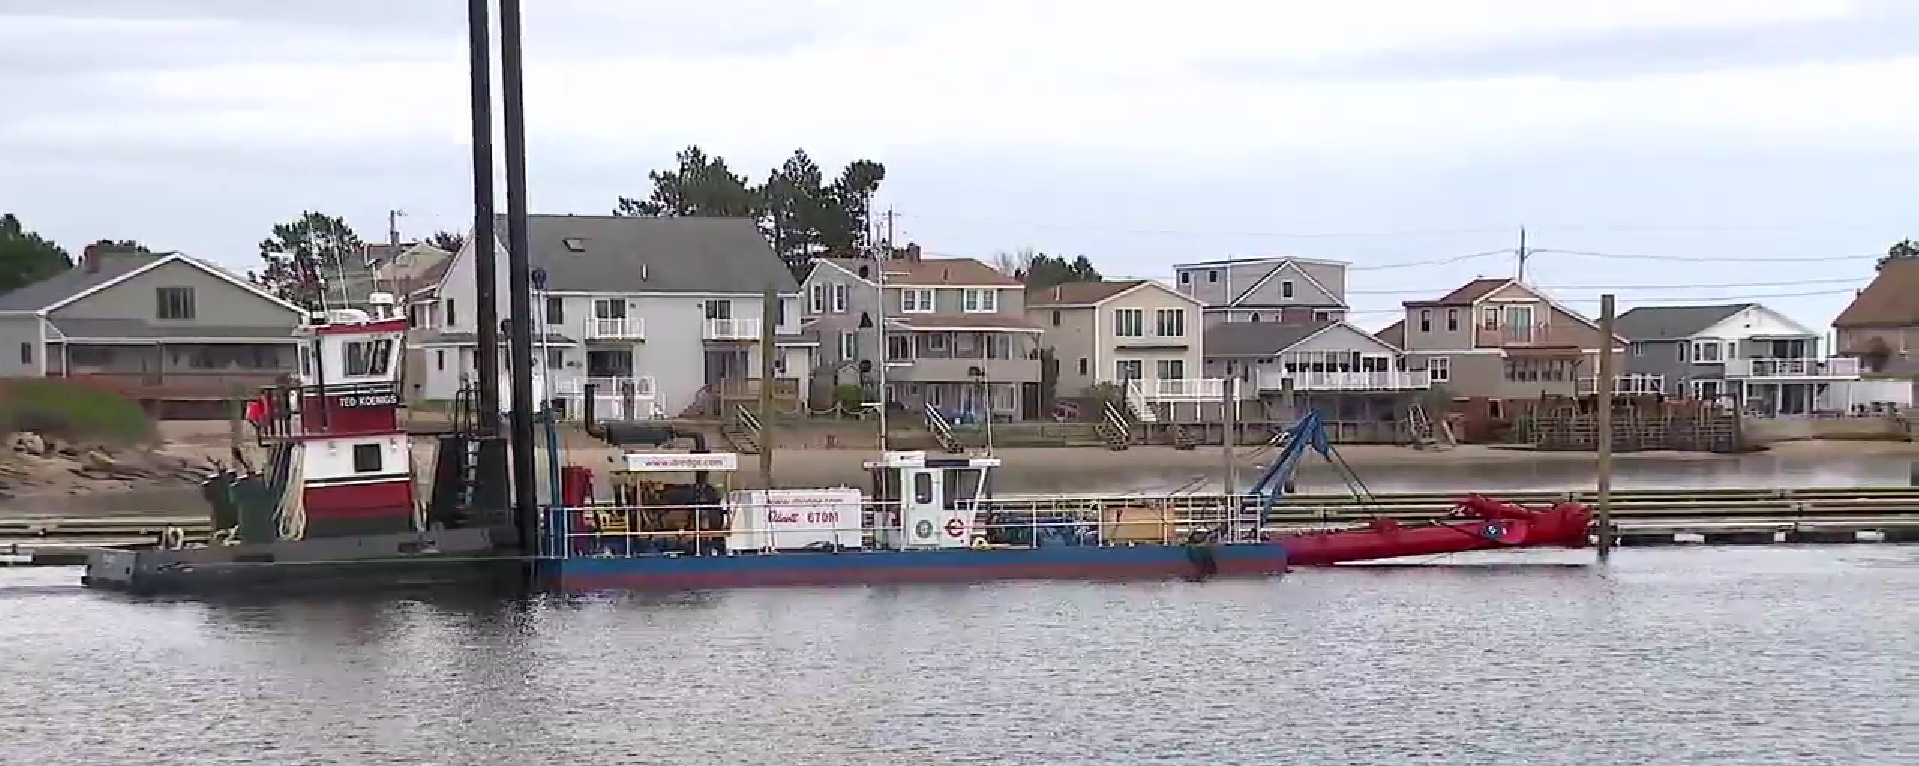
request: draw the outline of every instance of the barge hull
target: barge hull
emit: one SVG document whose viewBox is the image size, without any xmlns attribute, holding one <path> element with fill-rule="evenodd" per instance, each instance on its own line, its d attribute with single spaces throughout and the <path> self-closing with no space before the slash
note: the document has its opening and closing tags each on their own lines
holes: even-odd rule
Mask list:
<svg viewBox="0 0 1919 766">
<path fill-rule="evenodd" d="M 511 554 L 512 547 L 501 543 L 511 538 L 488 528 L 345 538 L 329 538 L 179 549 L 147 548 L 98 550 L 90 554 L 82 584 L 89 588 L 145 595 L 206 595 L 256 592 L 285 593 L 332 593 L 399 588 L 450 586 L 502 586 L 525 582 L 525 558 Z"/>
<path fill-rule="evenodd" d="M 535 564 L 543 583 L 553 589 L 572 592 L 611 590 L 696 590 L 725 588 L 916 583 L 959 583 L 1004 580 L 1150 580 L 1217 577 L 1263 577 L 1281 575 L 1287 570 L 1285 549 L 1271 543 L 1209 546 L 1146 545 L 1121 547 L 1071 546 L 1016 549 L 811 552 L 699 557 L 587 557 L 544 559 Z"/>
</svg>

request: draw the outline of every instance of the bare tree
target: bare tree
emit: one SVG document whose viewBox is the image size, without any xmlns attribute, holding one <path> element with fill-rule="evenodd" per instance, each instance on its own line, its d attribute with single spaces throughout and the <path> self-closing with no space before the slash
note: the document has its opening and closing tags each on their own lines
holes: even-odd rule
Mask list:
<svg viewBox="0 0 1919 766">
<path fill-rule="evenodd" d="M 1041 255 L 1036 249 L 1025 247 L 1012 252 L 1002 251 L 995 253 L 993 260 L 993 266 L 1007 276 L 1022 280 L 1028 272 L 1032 263 Z"/>
</svg>

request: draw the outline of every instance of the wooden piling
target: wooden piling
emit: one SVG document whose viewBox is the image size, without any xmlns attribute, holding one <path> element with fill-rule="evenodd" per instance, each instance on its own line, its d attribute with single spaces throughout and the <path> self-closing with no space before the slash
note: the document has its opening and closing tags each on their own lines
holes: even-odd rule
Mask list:
<svg viewBox="0 0 1919 766">
<path fill-rule="evenodd" d="M 1613 392 L 1615 377 L 1615 297 L 1611 294 L 1602 294 L 1599 323 L 1600 339 L 1596 386 L 1597 452 L 1596 503 L 1597 539 L 1596 543 L 1598 558 L 1603 561 L 1608 559 L 1613 545 L 1613 527 L 1611 515 L 1611 485 L 1613 465 Z"/>
</svg>

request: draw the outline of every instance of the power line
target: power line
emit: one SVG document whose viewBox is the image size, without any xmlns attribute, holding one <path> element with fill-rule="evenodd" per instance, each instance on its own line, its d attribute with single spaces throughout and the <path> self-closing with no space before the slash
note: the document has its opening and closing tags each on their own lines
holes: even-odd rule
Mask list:
<svg viewBox="0 0 1919 766">
<path fill-rule="evenodd" d="M 1822 262 L 1840 260 L 1861 260 L 1882 258 L 1885 254 L 1806 256 L 1762 258 L 1750 257 L 1713 257 L 1610 253 L 1604 252 L 1535 248 L 1531 253 L 1548 253 L 1609 259 L 1646 260 L 1677 262 L 1779 263 L 1786 262 Z"/>
<path fill-rule="evenodd" d="M 1536 289 L 1551 291 L 1616 291 L 1621 292 L 1638 291 L 1691 290 L 1730 288 L 1785 287 L 1819 284 L 1854 284 L 1867 281 L 1864 277 L 1823 279 L 1716 284 L 1646 285 L 1574 285 L 1540 286 Z M 1410 295 L 1433 294 L 1438 292 L 1430 289 L 1393 289 L 1389 290 L 1347 290 L 1346 295 Z"/>
<path fill-rule="evenodd" d="M 1260 237 L 1279 239 L 1353 239 L 1391 237 L 1443 236 L 1478 234 L 1509 234 L 1517 226 L 1389 230 L 1362 232 L 1287 232 L 1232 230 L 1136 228 L 1025 219 L 965 216 L 955 217 L 940 215 L 925 217 L 914 215 L 915 219 L 964 224 L 999 224 L 1033 228 L 1143 235 Z M 1566 231 L 1616 233 L 1702 233 L 1781 232 L 1899 228 L 1907 224 L 1887 223 L 1839 223 L 1810 226 L 1751 226 L 1702 224 L 1646 225 L 1611 223 L 1590 223 L 1528 224 L 1527 228 L 1536 233 L 1543 231 Z"/>
</svg>

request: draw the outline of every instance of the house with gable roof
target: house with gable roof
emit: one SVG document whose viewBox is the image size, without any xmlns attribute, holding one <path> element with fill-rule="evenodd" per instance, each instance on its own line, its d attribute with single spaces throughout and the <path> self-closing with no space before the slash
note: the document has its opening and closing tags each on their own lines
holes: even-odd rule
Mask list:
<svg viewBox="0 0 1919 766">
<path fill-rule="evenodd" d="M 1496 400 L 1534 399 L 1544 396 L 1571 396 L 1596 391 L 1597 360 L 1603 338 L 1596 322 L 1532 287 L 1510 278 L 1475 279 L 1435 300 L 1403 302 L 1405 318 L 1380 331 L 1376 337 L 1407 352 L 1409 369 L 1423 369 L 1431 385 L 1456 397 Z M 1627 341 L 1615 332 L 1614 347 L 1621 361 Z"/>
<path fill-rule="evenodd" d="M 1346 262 L 1293 257 L 1213 260 L 1174 266 L 1176 291 L 1195 299 L 1205 307 L 1205 324 L 1226 322 L 1273 322 L 1285 324 L 1314 324 L 1343 319 L 1349 310 L 1345 298 Z"/>
<path fill-rule="evenodd" d="M 757 400 L 762 333 L 771 332 L 776 342 L 774 393 L 788 406 L 804 405 L 808 391 L 801 383 L 812 368 L 817 341 L 801 332 L 798 285 L 751 218 L 662 218 L 586 215 L 531 215 L 528 221 L 531 266 L 544 276 L 544 285 L 535 287 L 535 385 L 570 414 L 578 414 L 586 385 L 597 387 L 596 410 L 640 417 L 716 413 L 731 403 Z M 424 353 L 422 399 L 451 399 L 476 372 L 475 252 L 471 240 L 450 260 L 437 284 L 411 290 L 413 309 L 431 324 L 410 342 Z M 508 317 L 506 256 L 502 242 L 497 258 L 497 315 Z M 778 295 L 777 316 L 763 316 L 764 292 L 770 287 Z M 507 231 L 503 216 L 495 230 Z M 638 411 L 625 413 L 628 402 Z"/>
<path fill-rule="evenodd" d="M 1081 396 L 1089 386 L 1100 383 L 1135 384 L 1147 401 L 1205 396 L 1199 381 L 1205 333 L 1202 302 L 1151 279 L 1091 282 L 1073 282 L 1026 291 L 1026 318 L 1046 331 L 1040 343 L 1051 350 L 1058 365 L 1056 395 L 1070 397 Z M 1219 389 L 1213 387 L 1210 398 L 1217 399 Z"/>
<path fill-rule="evenodd" d="M 1820 334 L 1759 303 L 1742 303 L 1725 305 L 1638 307 L 1619 315 L 1614 328 L 1630 341 L 1625 361 L 1626 374 L 1641 383 L 1634 388 L 1654 387 L 1669 396 L 1726 401 L 1756 412 L 1774 415 L 1798 415 L 1845 409 L 1846 383 L 1860 378 L 1860 359 L 1822 357 Z"/>
<path fill-rule="evenodd" d="M 1230 322 L 1209 327 L 1204 352 L 1206 377 L 1238 379 L 1242 421 L 1286 422 L 1310 409 L 1324 414 L 1331 437 L 1342 442 L 1402 443 L 1410 439 L 1408 409 L 1430 386 L 1424 370 L 1409 369 L 1405 351 L 1342 320 L 1316 323 Z"/>
<path fill-rule="evenodd" d="M 294 332 L 306 318 L 307 312 L 222 267 L 179 253 L 130 252 L 90 245 L 70 270 L 0 295 L 0 376 L 62 377 L 83 380 L 117 390 L 149 405 L 163 416 L 222 417 L 228 412 L 227 400 L 236 388 L 250 391 L 279 382 L 296 368 L 298 357 Z"/>
<path fill-rule="evenodd" d="M 1039 338 L 1044 331 L 1026 317 L 1024 284 L 973 258 L 924 258 L 919 245 L 909 245 L 894 259 L 816 259 L 804 281 L 806 329 L 820 339 L 822 355 L 816 378 L 819 388 L 855 384 L 870 390 L 877 386 L 883 364 L 889 403 L 912 408 L 931 406 L 947 413 L 976 418 L 989 413 L 1000 420 L 1036 417 L 1040 399 Z"/>
</svg>

